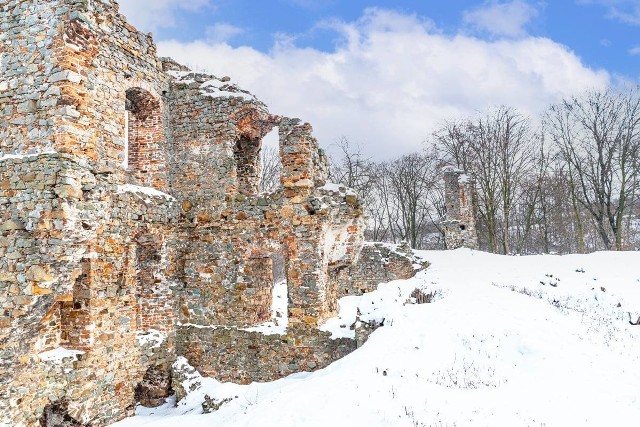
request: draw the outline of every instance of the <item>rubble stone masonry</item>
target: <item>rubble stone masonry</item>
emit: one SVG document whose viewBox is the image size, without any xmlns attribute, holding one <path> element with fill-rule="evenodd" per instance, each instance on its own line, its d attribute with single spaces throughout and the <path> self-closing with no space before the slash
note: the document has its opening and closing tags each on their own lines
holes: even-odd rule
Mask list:
<svg viewBox="0 0 640 427">
<path fill-rule="evenodd" d="M 271 114 L 263 103 L 225 78 L 195 73 L 167 58 L 158 58 L 151 36 L 136 31 L 118 11 L 118 4 L 111 0 L 0 0 L 0 285 L 0 426 L 103 426 L 132 415 L 135 404 L 158 405 L 172 392 L 171 365 L 181 355 L 204 374 L 240 382 L 273 380 L 299 370 L 317 370 L 356 348 L 355 340 L 333 340 L 317 327 L 336 313 L 339 296 L 371 290 L 378 282 L 412 275 L 414 262 L 409 256 L 361 255 L 364 220 L 359 200 L 348 190 L 326 185 L 327 160 L 312 133 L 310 124 Z M 270 320 L 277 259 L 283 259 L 288 293 L 288 328 L 285 334 L 269 336 L 243 329 Z M 281 188 L 271 194 L 258 194 L 262 138 L 277 126 L 280 140 Z"/>
</svg>

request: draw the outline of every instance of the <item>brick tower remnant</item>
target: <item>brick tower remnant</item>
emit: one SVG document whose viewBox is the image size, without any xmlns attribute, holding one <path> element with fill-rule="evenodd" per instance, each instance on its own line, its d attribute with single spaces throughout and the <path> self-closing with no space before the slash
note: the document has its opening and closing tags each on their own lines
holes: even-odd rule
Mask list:
<svg viewBox="0 0 640 427">
<path fill-rule="evenodd" d="M 475 182 L 472 176 L 459 169 L 450 166 L 443 169 L 444 178 L 446 214 L 445 219 L 442 224 L 444 229 L 446 249 L 455 249 L 463 247 L 473 249 L 478 249 L 478 240 L 475 219 L 476 199 L 475 186 Z"/>
</svg>

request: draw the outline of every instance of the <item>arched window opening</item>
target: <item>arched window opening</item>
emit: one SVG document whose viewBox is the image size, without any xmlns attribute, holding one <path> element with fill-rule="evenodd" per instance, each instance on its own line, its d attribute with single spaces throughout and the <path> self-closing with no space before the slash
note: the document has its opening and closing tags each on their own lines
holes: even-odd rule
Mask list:
<svg viewBox="0 0 640 427">
<path fill-rule="evenodd" d="M 165 137 L 161 104 L 160 100 L 147 91 L 140 88 L 133 88 L 126 91 L 125 125 L 125 149 L 123 166 L 128 170 L 136 183 L 142 185 L 162 189 L 166 186 L 166 164 L 163 149 Z"/>
</svg>

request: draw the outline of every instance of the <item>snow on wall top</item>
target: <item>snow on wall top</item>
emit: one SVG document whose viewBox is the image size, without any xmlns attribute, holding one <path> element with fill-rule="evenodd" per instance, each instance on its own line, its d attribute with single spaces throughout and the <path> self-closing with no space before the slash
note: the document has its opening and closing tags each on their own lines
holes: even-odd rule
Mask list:
<svg viewBox="0 0 640 427">
<path fill-rule="evenodd" d="M 41 155 L 50 154 L 56 154 L 56 151 L 52 150 L 44 150 L 44 151 L 36 153 L 28 154 L 8 154 L 0 155 L 0 162 L 7 160 L 21 160 L 21 159 L 37 157 Z"/>
<path fill-rule="evenodd" d="M 238 97 L 248 101 L 258 101 L 254 95 L 238 86 L 234 83 L 230 83 L 230 78 L 226 77 L 220 78 L 210 75 L 188 71 L 171 70 L 166 73 L 174 78 L 177 84 L 199 87 L 201 95 L 213 98 L 223 98 Z"/>
<path fill-rule="evenodd" d="M 170 200 L 174 201 L 175 199 L 174 197 L 168 194 L 150 187 L 146 187 L 128 184 L 123 185 L 119 185 L 117 192 L 119 194 L 128 192 L 144 194 L 149 196 L 160 197 Z"/>
</svg>

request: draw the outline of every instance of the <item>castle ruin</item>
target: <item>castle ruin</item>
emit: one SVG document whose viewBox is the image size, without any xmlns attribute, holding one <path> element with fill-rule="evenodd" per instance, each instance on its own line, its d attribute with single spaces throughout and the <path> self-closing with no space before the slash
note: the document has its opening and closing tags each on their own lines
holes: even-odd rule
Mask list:
<svg viewBox="0 0 640 427">
<path fill-rule="evenodd" d="M 414 275 L 411 259 L 399 257 L 385 271 L 379 261 L 385 247 L 363 246 L 364 221 L 359 199 L 346 188 L 327 184 L 327 159 L 312 134 L 311 126 L 296 119 L 272 115 L 264 104 L 226 79 L 194 72 L 169 59 L 158 58 L 153 40 L 127 23 L 113 0 L 0 0 L 0 279 L 0 426 L 102 426 L 132 415 L 136 402 L 157 406 L 171 391 L 172 362 L 181 355 L 200 371 L 224 381 L 270 381 L 298 371 L 319 369 L 355 349 L 356 340 L 332 338 L 318 327 L 336 313 L 338 297 L 369 291 L 381 280 Z M 277 127 L 282 165 L 281 189 L 267 195 L 258 192 L 262 137 Z M 270 320 L 274 283 L 279 275 L 286 277 L 288 326 L 282 334 L 264 334 L 250 329 Z"/>
<path fill-rule="evenodd" d="M 446 215 L 442 223 L 445 240 L 445 247 L 450 250 L 460 248 L 478 249 L 478 238 L 475 217 L 475 211 L 477 204 L 475 188 L 475 181 L 472 176 L 461 170 L 448 166 L 443 169 Z"/>
</svg>

